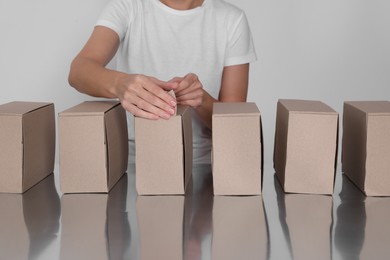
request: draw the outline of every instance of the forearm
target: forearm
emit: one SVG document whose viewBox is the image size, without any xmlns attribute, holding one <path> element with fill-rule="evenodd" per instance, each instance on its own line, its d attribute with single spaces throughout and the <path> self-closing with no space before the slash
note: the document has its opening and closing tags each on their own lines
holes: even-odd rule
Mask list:
<svg viewBox="0 0 390 260">
<path fill-rule="evenodd" d="M 212 129 L 212 117 L 213 105 L 215 102 L 219 102 L 218 100 L 214 98 L 204 90 L 203 91 L 203 99 L 202 104 L 195 109 L 197 113 L 201 119 L 209 129 Z"/>
<path fill-rule="evenodd" d="M 80 92 L 93 96 L 97 97 L 112 98 L 117 98 L 117 94 L 116 90 L 118 83 L 119 85 L 120 78 L 124 76 L 124 74 L 116 71 L 110 70 L 93 61 L 86 58 L 79 57 L 72 62 L 70 71 L 69 76 L 69 84 Z"/>
</svg>

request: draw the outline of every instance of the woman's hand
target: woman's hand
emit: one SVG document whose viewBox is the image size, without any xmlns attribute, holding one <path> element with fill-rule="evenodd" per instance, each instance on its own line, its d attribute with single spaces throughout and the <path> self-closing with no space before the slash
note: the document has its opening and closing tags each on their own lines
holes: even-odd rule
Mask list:
<svg viewBox="0 0 390 260">
<path fill-rule="evenodd" d="M 190 73 L 183 77 L 176 77 L 170 80 L 167 84 L 175 91 L 176 99 L 178 104 L 187 105 L 195 108 L 201 105 L 203 101 L 203 97 L 204 93 L 202 84 L 199 80 L 198 76 L 192 73 Z"/>
<path fill-rule="evenodd" d="M 135 116 L 150 119 L 160 119 L 158 118 L 169 119 L 175 112 L 176 100 L 166 92 L 173 89 L 178 85 L 165 82 L 152 77 L 138 74 L 123 74 L 119 80 L 118 88 L 116 90 L 116 95 L 124 108 Z"/>
</svg>

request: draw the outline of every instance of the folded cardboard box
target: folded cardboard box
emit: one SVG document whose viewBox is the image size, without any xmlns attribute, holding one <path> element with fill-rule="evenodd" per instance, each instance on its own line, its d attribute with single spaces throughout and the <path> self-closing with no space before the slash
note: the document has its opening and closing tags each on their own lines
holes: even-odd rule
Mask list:
<svg viewBox="0 0 390 260">
<path fill-rule="evenodd" d="M 214 192 L 215 195 L 257 195 L 261 194 L 262 182 L 262 132 L 260 113 L 255 103 L 215 103 L 213 107 L 212 124 L 212 141 L 213 145 L 212 152 L 212 168 Z"/>
<path fill-rule="evenodd" d="M 192 166 L 192 130 L 191 111 L 188 106 L 177 106 L 177 114 L 168 120 L 151 120 L 135 117 L 136 175 L 136 187 L 138 194 L 143 195 L 184 194 L 186 187 L 191 176 Z"/>
<path fill-rule="evenodd" d="M 338 135 L 338 113 L 327 105 L 319 101 L 297 100 L 279 100 L 277 106 L 276 124 L 274 150 L 274 167 L 278 178 L 285 192 L 298 193 L 325 194 L 332 194 L 333 192 L 336 167 Z"/>
<path fill-rule="evenodd" d="M 59 135 L 60 171 L 60 179 L 61 189 L 63 193 L 79 193 L 108 192 L 118 181 L 125 172 L 127 168 L 128 154 L 128 145 L 127 124 L 125 111 L 118 101 L 87 101 L 62 112 L 58 116 Z"/>
<path fill-rule="evenodd" d="M 28 102 L 11 102 L 0 106 L 0 192 L 13 193 L 23 193 L 53 172 L 54 168 L 55 152 L 55 127 L 54 104 L 50 103 Z"/>
<path fill-rule="evenodd" d="M 390 196 L 390 102 L 386 101 L 353 101 L 344 103 L 343 126 L 342 155 L 342 164 L 343 172 L 368 196 Z"/>
</svg>

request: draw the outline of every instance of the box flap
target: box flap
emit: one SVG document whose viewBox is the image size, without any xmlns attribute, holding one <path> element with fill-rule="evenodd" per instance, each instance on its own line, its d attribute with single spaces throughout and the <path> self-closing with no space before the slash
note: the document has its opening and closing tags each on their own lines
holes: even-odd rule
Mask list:
<svg viewBox="0 0 390 260">
<path fill-rule="evenodd" d="M 337 114 L 337 112 L 333 109 L 327 105 L 320 101 L 304 100 L 282 99 L 281 98 L 278 102 L 284 106 L 285 108 L 291 112 L 308 113 L 316 113 L 333 114 Z"/>
<path fill-rule="evenodd" d="M 259 116 L 260 112 L 255 103 L 238 102 L 236 103 L 214 103 L 213 106 L 213 116 L 247 116 L 249 115 L 254 116 Z"/>
<path fill-rule="evenodd" d="M 39 102 L 31 102 L 15 101 L 6 104 L 0 105 L 0 115 L 22 115 L 42 107 L 49 105 L 53 103 Z"/>
<path fill-rule="evenodd" d="M 176 112 L 176 116 L 181 116 L 185 113 L 186 113 L 187 110 L 190 110 L 190 107 L 189 106 L 179 105 L 178 104 Z"/>
<path fill-rule="evenodd" d="M 108 170 L 107 181 L 109 190 L 115 185 L 125 172 L 127 168 L 128 160 L 128 130 L 127 126 L 126 113 L 122 106 L 117 106 L 116 109 L 112 109 L 106 113 L 105 120 L 105 128 L 107 156 L 107 164 Z"/>
<path fill-rule="evenodd" d="M 183 149 L 184 163 L 183 167 L 184 175 L 184 190 L 186 190 L 186 188 L 189 182 L 192 172 L 193 149 L 192 128 L 192 121 L 191 112 L 189 109 L 185 109 L 186 113 L 183 113 L 182 118 L 182 129 L 183 137 Z M 181 108 L 180 104 L 178 107 Z"/>
<path fill-rule="evenodd" d="M 0 166 L 0 192 L 22 193 L 23 150 L 22 117 L 18 116 L 4 116 L 0 118 Z"/>
<path fill-rule="evenodd" d="M 23 185 L 23 192 L 30 188 L 48 175 L 53 172 L 55 160 L 55 138 L 56 140 L 55 125 L 54 106 L 52 103 L 51 105 L 31 112 L 23 116 Z"/>
<path fill-rule="evenodd" d="M 59 113 L 59 116 L 75 116 L 73 115 L 82 116 L 102 115 L 114 107 L 120 104 L 120 102 L 118 101 L 114 101 L 109 100 L 105 101 L 86 101 L 78 105 L 77 105 Z"/>
<path fill-rule="evenodd" d="M 349 101 L 344 103 L 352 106 L 362 111 L 371 115 L 390 115 L 390 102 L 386 101 Z"/>
</svg>

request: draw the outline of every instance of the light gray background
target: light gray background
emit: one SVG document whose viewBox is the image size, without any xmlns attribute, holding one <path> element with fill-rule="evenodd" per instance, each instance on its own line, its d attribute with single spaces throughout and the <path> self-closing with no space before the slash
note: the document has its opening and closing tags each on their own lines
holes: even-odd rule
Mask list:
<svg viewBox="0 0 390 260">
<path fill-rule="evenodd" d="M 272 189 L 272 158 L 276 103 L 278 98 L 293 98 L 322 100 L 342 114 L 342 104 L 344 100 L 365 100 L 390 99 L 390 0 L 380 0 L 228 0 L 244 9 L 250 23 L 259 60 L 251 66 L 249 100 L 257 103 L 262 113 L 264 135 L 266 168 L 265 202 L 272 232 L 271 241 L 271 252 L 273 259 L 289 259 L 287 246 L 278 218 L 277 202 Z M 108 0 L 0 0 L 0 104 L 16 100 L 37 101 L 49 101 L 55 103 L 57 113 L 80 102 L 91 98 L 77 92 L 68 85 L 67 78 L 70 63 L 90 35 L 96 18 Z M 54 246 L 50 246 L 39 259 L 55 259 L 60 249 L 58 238 Z M 131 194 L 129 204 L 135 204 L 136 194 Z M 341 203 L 337 195 L 334 200 L 335 207 Z M 129 211 L 130 220 L 134 219 L 135 212 Z M 342 259 L 338 256 L 338 251 L 334 250 L 335 259 Z M 339 194 L 340 185 L 336 187 L 335 194 Z M 138 245 L 131 243 L 131 251 Z M 269 190 L 272 196 L 266 196 Z M 132 223 L 132 228 L 138 227 Z"/>
<path fill-rule="evenodd" d="M 271 162 L 272 158 L 276 103 L 279 98 L 291 98 L 320 100 L 328 104 L 342 115 L 342 105 L 344 100 L 390 100 L 390 0 L 330 0 L 324 1 L 302 0 L 228 0 L 245 10 L 251 27 L 259 60 L 251 65 L 249 100 L 256 102 L 262 113 L 265 149 L 265 162 Z M 0 83 L 1 89 L 0 104 L 16 100 L 31 101 L 49 101 L 55 103 L 57 113 L 80 102 L 91 98 L 77 92 L 68 85 L 67 77 L 71 60 L 79 51 L 91 33 L 94 23 L 107 0 L 0 0 Z"/>
</svg>

